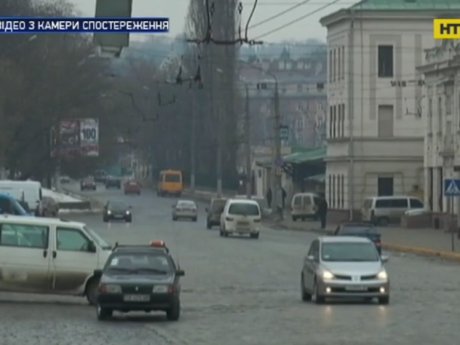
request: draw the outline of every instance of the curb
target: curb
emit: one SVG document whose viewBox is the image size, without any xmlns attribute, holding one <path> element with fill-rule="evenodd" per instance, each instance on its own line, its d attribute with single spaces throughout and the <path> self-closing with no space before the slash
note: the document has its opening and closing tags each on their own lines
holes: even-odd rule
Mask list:
<svg viewBox="0 0 460 345">
<path fill-rule="evenodd" d="M 60 210 L 58 213 L 59 216 L 64 215 L 82 215 L 95 214 L 102 213 L 102 209 L 78 209 L 71 209 L 67 210 Z"/>
<path fill-rule="evenodd" d="M 391 251 L 407 253 L 413 254 L 421 256 L 431 257 L 435 257 L 444 259 L 454 261 L 460 262 L 460 253 L 452 252 L 440 251 L 422 247 L 416 247 L 406 246 L 388 243 L 382 243 L 382 248 Z"/>
</svg>

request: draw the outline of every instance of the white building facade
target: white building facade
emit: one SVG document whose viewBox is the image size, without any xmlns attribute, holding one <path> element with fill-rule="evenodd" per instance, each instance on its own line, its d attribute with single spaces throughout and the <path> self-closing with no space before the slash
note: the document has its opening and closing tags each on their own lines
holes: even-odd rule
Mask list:
<svg viewBox="0 0 460 345">
<path fill-rule="evenodd" d="M 326 198 L 331 209 L 342 210 L 344 215 L 349 216 L 352 210 L 358 211 L 362 207 L 363 199 L 369 196 L 386 195 L 423 194 L 424 178 L 423 170 L 424 128 L 421 109 L 423 101 L 421 72 L 416 69 L 424 61 L 424 50 L 433 46 L 433 18 L 440 16 L 446 11 L 422 8 L 423 4 L 414 4 L 415 8 L 394 8 L 380 0 L 368 0 L 321 18 L 321 24 L 328 29 L 328 103 L 327 134 L 328 145 L 326 163 Z"/>
<path fill-rule="evenodd" d="M 444 196 L 443 179 L 460 179 L 460 41 L 444 41 L 439 43 L 434 47 L 426 51 L 426 57 L 425 64 L 418 69 L 424 74 L 425 80 L 424 93 L 425 105 L 423 113 L 425 121 L 425 203 L 433 212 L 446 212 L 457 213 L 460 207 L 459 197 L 452 198 Z"/>
</svg>

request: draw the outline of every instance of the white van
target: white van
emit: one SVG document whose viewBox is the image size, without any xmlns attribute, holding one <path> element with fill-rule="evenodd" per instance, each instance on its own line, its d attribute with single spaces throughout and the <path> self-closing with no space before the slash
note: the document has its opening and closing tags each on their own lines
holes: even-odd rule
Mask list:
<svg viewBox="0 0 460 345">
<path fill-rule="evenodd" d="M 32 293 L 42 293 L 86 296 L 89 302 L 93 304 L 96 300 L 98 281 L 93 275 L 94 270 L 102 268 L 113 249 L 99 235 L 82 223 L 65 221 L 51 218 L 39 218 L 2 215 L 0 219 L 0 291 Z"/>
<path fill-rule="evenodd" d="M 308 218 L 315 219 L 317 218 L 317 214 L 320 197 L 318 194 L 312 193 L 296 193 L 293 197 L 291 203 L 291 216 L 293 221 L 296 221 L 298 219 L 305 220 Z"/>
<path fill-rule="evenodd" d="M 230 234 L 249 234 L 251 238 L 259 238 L 260 225 L 262 216 L 262 213 L 258 202 L 253 200 L 233 199 L 228 199 L 221 215 L 220 228 L 220 236 L 226 237 Z"/>
<path fill-rule="evenodd" d="M 386 225 L 393 222 L 399 222 L 406 211 L 417 209 L 424 209 L 424 203 L 417 198 L 409 196 L 377 196 L 364 199 L 362 210 L 361 208 L 362 219 L 377 225 Z"/>
<path fill-rule="evenodd" d="M 42 187 L 40 182 L 28 180 L 26 181 L 0 180 L 0 193 L 7 194 L 20 201 L 23 201 L 27 203 L 30 210 L 37 215 L 41 215 Z"/>
</svg>

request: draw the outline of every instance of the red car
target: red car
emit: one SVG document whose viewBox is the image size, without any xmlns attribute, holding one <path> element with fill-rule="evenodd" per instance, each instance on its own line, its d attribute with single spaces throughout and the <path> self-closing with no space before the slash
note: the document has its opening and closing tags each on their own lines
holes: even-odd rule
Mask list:
<svg viewBox="0 0 460 345">
<path fill-rule="evenodd" d="M 130 180 L 124 183 L 124 194 L 136 194 L 140 195 L 141 193 L 141 187 L 140 183 L 134 180 Z"/>
</svg>

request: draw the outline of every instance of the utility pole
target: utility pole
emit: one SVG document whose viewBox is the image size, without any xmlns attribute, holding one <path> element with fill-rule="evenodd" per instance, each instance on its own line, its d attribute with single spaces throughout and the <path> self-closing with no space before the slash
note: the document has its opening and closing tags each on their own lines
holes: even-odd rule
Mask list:
<svg viewBox="0 0 460 345">
<path fill-rule="evenodd" d="M 246 93 L 245 126 L 245 133 L 246 139 L 245 137 L 246 165 L 246 196 L 249 200 L 252 195 L 252 174 L 251 153 L 251 145 L 250 138 L 251 134 L 250 121 L 250 112 L 249 95 L 249 91 L 248 84 L 245 84 Z"/>
<path fill-rule="evenodd" d="M 279 168 L 279 163 L 281 160 L 281 142 L 280 131 L 281 123 L 280 118 L 278 82 L 275 78 L 274 112 L 275 110 L 274 123 L 274 151 L 274 155 L 272 165 L 272 205 L 274 206 L 274 210 L 278 210 L 278 206 L 280 206 L 282 201 L 281 180 L 281 176 L 278 172 Z M 280 210 L 280 216 L 282 220 L 282 210 Z"/>
<path fill-rule="evenodd" d="M 195 93 L 195 94 L 192 94 L 192 110 L 191 108 L 192 116 L 191 136 L 190 151 L 191 162 L 190 182 L 190 186 L 193 194 L 195 191 L 195 185 L 196 163 L 196 99 L 195 101 L 196 91 L 192 90 L 192 93 Z"/>
<path fill-rule="evenodd" d="M 222 112 L 222 108 L 218 102 L 217 113 L 217 127 L 218 125 L 217 132 L 218 139 L 217 148 L 216 173 L 217 177 L 217 197 L 220 198 L 222 197 L 222 176 L 223 154 L 223 146 L 224 142 L 222 121 L 223 123 Z M 214 97 L 212 97 L 212 104 L 214 101 Z M 215 73 L 214 68 L 212 73 Z M 214 95 L 213 91 L 211 95 Z"/>
</svg>

